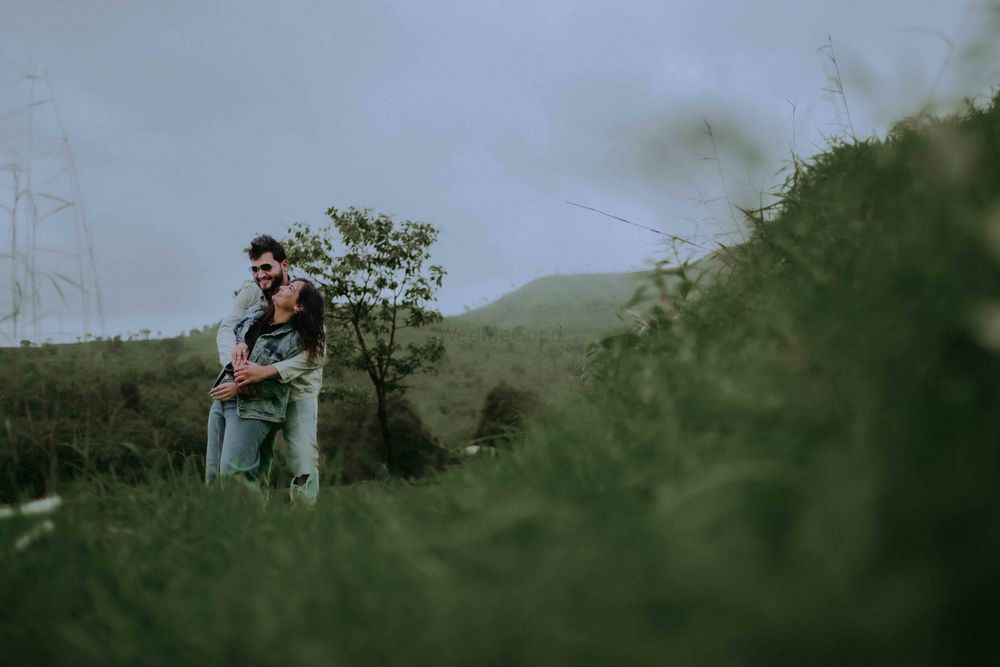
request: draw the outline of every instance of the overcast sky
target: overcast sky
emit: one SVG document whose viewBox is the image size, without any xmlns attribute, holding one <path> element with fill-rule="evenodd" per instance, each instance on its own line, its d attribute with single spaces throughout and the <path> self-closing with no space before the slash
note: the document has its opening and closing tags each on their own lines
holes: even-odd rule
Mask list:
<svg viewBox="0 0 1000 667">
<path fill-rule="evenodd" d="M 438 304 L 447 315 L 480 305 L 538 276 L 636 270 L 667 255 L 660 237 L 565 203 L 573 200 L 674 234 L 705 237 L 734 231 L 722 194 L 741 204 L 775 183 L 772 176 L 792 154 L 812 154 L 832 135 L 883 136 L 893 122 L 933 101 L 948 104 L 963 95 L 986 95 L 999 80 L 990 46 L 990 3 L 953 0 L 743 0 L 414 2 L 405 0 L 148 2 L 104 0 L 0 0 L 0 144 L 23 130 L 16 112 L 28 102 L 25 67 L 47 71 L 74 154 L 85 208 L 92 231 L 108 334 L 148 328 L 169 335 L 221 319 L 248 270 L 241 250 L 256 232 L 280 236 L 291 222 L 323 223 L 326 207 L 358 206 L 435 224 L 442 230 L 433 258 L 449 271 Z M 846 95 L 830 94 L 831 43 Z M 704 121 L 711 125 L 717 148 L 712 149 Z M 40 112 L 34 131 L 47 131 Z M 65 244 L 75 243 L 66 224 Z"/>
</svg>

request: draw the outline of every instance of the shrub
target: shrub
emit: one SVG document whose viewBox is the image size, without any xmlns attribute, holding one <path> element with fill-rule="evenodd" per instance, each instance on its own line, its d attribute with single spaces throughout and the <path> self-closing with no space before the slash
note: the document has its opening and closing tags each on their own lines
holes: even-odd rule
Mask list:
<svg viewBox="0 0 1000 667">
<path fill-rule="evenodd" d="M 541 403 L 534 392 L 501 382 L 488 393 L 485 400 L 478 425 L 473 437 L 482 445 L 495 446 L 509 445 L 514 436 L 522 427 L 524 417 L 537 412 Z"/>
<path fill-rule="evenodd" d="M 433 471 L 442 469 L 454 460 L 450 451 L 441 446 L 408 401 L 402 397 L 393 397 L 388 404 L 389 427 L 394 449 L 392 469 L 386 472 L 378 421 L 375 406 L 367 403 L 348 403 L 324 404 L 319 426 L 319 437 L 323 469 L 321 473 L 324 480 L 351 483 L 382 478 L 388 472 L 395 476 L 414 478 L 422 477 Z"/>
</svg>

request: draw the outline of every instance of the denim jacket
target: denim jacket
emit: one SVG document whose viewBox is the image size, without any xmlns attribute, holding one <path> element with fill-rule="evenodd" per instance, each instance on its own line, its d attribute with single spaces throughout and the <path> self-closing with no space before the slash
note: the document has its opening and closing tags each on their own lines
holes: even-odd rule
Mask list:
<svg viewBox="0 0 1000 667">
<path fill-rule="evenodd" d="M 289 384 L 280 382 L 278 378 L 270 378 L 264 381 L 251 385 L 248 392 L 237 394 L 237 413 L 239 417 L 279 423 L 284 421 L 291 388 Z M 288 322 L 273 331 L 261 334 L 250 353 L 249 361 L 264 366 L 272 365 L 276 362 L 295 356 L 303 350 L 298 335 Z M 246 312 L 243 318 L 234 329 L 237 341 L 242 342 L 251 325 L 259 318 L 264 309 L 259 307 L 254 307 Z M 216 385 L 222 381 L 226 374 L 225 368 L 217 378 Z"/>
<path fill-rule="evenodd" d="M 283 383 L 289 383 L 291 388 L 289 402 L 318 397 L 322 387 L 323 369 L 326 360 L 325 351 L 313 359 L 309 359 L 308 353 L 304 351 L 299 354 L 271 364 L 278 370 L 278 380 Z M 249 309 L 267 306 L 267 301 L 260 289 L 252 280 L 248 280 L 238 292 L 230 312 L 220 324 L 216 339 L 221 366 L 226 366 L 230 361 L 237 340 L 234 334 L 234 329 L 242 320 Z"/>
</svg>

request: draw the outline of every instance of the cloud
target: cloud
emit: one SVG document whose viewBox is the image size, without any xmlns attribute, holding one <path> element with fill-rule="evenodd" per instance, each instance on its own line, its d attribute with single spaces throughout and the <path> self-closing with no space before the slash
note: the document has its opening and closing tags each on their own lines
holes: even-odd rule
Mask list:
<svg viewBox="0 0 1000 667">
<path fill-rule="evenodd" d="M 44 66 L 52 77 L 75 153 L 112 310 L 156 319 L 169 316 L 195 327 L 210 321 L 245 275 L 241 249 L 252 233 L 280 233 L 292 220 L 321 223 L 326 206 L 366 206 L 442 227 L 435 258 L 450 271 L 441 297 L 454 312 L 475 293 L 557 272 L 631 270 L 663 251 L 656 236 L 565 204 L 572 199 L 669 232 L 687 234 L 732 224 L 725 196 L 735 203 L 753 202 L 791 152 L 812 153 L 841 122 L 837 100 L 824 97 L 823 43 L 833 35 L 857 131 L 864 136 L 921 107 L 945 55 L 937 37 L 903 30 L 922 26 L 952 35 L 964 11 L 952 3 L 792 1 L 577 2 L 570 0 L 422 4 L 398 0 L 299 1 L 285 2 L 70 3 L 53 0 L 8 0 L 0 33 L 0 55 L 6 63 Z M 992 71 L 993 55 L 960 47 L 943 80 L 970 91 Z M 149 309 L 148 294 L 164 307 Z"/>
</svg>

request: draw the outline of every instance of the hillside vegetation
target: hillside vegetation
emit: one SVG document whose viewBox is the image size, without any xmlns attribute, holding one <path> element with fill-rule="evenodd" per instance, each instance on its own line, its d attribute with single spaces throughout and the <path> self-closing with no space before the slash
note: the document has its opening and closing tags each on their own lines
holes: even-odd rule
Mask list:
<svg viewBox="0 0 1000 667">
<path fill-rule="evenodd" d="M 173 459 L 204 455 L 209 388 L 218 371 L 214 325 L 183 337 L 157 340 L 105 340 L 81 344 L 0 350 L 0 477 L 0 500 L 57 492 L 61 482 L 80 474 L 115 471 L 126 478 Z M 640 283 L 644 274 L 603 274 L 542 278 L 500 299 L 501 308 L 486 307 L 401 336 L 403 345 L 415 337 L 441 336 L 447 349 L 436 374 L 413 377 L 406 395 L 415 415 L 444 448 L 457 449 L 473 438 L 487 394 L 502 383 L 534 393 L 547 402 L 574 383 L 588 347 L 604 333 L 629 326 L 621 311 Z M 330 398 L 322 402 L 319 435 L 324 477 L 330 481 L 338 474 L 348 481 L 372 477 L 378 461 L 359 462 L 374 435 L 365 427 L 374 409 L 362 400 L 371 393 L 370 381 L 361 373 L 344 373 L 330 365 L 326 370 L 326 385 L 353 387 L 361 399 L 350 402 Z M 338 453 L 356 462 L 353 467 L 337 460 Z M 276 487 L 285 481 L 276 476 Z"/>
<path fill-rule="evenodd" d="M 51 536 L 26 550 L 4 552 L 0 641 L 28 664 L 80 664 L 106 661 L 172 664 L 229 663 L 647 665 L 680 664 L 993 664 L 997 657 L 1000 525 L 1000 393 L 1000 103 L 953 118 L 902 123 L 888 139 L 839 144 L 794 170 L 778 207 L 753 215 L 751 240 L 733 252 L 739 263 L 695 300 L 680 300 L 641 335 L 609 337 L 585 366 L 586 385 L 553 405 L 506 454 L 461 465 L 425 484 L 368 484 L 326 490 L 313 513 L 201 487 L 192 471 L 181 468 L 138 488 L 100 478 L 77 487 Z"/>
</svg>

